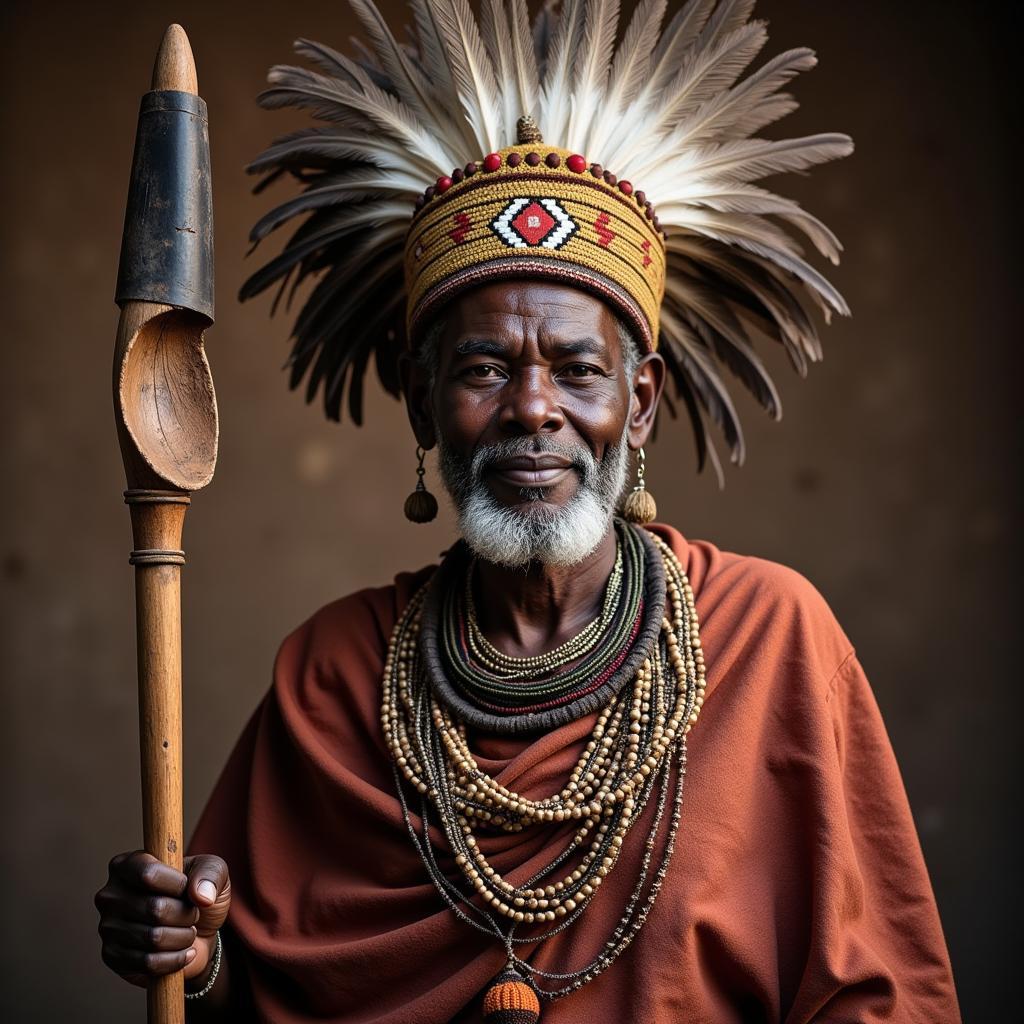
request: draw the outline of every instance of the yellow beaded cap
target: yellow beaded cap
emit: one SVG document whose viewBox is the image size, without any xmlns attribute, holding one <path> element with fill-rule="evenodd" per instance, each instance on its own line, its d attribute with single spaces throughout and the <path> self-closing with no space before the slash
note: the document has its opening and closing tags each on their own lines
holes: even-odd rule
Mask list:
<svg viewBox="0 0 1024 1024">
<path fill-rule="evenodd" d="M 569 150 L 537 143 L 507 147 L 469 165 L 461 182 L 442 177 L 414 218 L 404 245 L 408 336 L 415 339 L 417 327 L 429 320 L 431 311 L 464 289 L 483 280 L 519 277 L 561 280 L 596 294 L 618 308 L 648 351 L 657 346 L 659 308 L 664 294 L 666 262 L 665 239 L 654 224 L 654 213 L 643 192 Z"/>
</svg>

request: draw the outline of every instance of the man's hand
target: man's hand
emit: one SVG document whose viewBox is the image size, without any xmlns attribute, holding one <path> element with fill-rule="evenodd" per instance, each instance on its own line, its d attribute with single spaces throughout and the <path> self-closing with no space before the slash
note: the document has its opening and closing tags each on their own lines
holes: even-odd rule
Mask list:
<svg viewBox="0 0 1024 1024">
<path fill-rule="evenodd" d="M 184 858 L 185 874 L 164 864 L 143 850 L 118 854 L 111 859 L 107 883 L 95 894 L 94 901 L 100 915 L 98 930 L 103 940 L 102 957 L 105 964 L 130 983 L 143 987 L 157 977 L 184 969 L 185 979 L 205 980 L 215 947 L 217 931 L 227 918 L 231 897 L 228 868 L 224 860 L 214 855 L 197 855 Z"/>
</svg>

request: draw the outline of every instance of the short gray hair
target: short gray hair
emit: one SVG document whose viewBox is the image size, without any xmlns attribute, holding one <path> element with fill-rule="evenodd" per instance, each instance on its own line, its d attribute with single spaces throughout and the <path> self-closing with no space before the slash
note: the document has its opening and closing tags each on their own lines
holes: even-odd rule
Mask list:
<svg viewBox="0 0 1024 1024">
<path fill-rule="evenodd" d="M 435 381 L 439 367 L 439 341 L 447 322 L 441 318 L 436 318 L 428 326 L 415 353 L 416 362 L 428 372 L 431 389 Z M 623 364 L 627 379 L 632 379 L 640 362 L 640 350 L 630 328 L 620 316 L 614 315 L 616 330 L 621 346 Z"/>
</svg>

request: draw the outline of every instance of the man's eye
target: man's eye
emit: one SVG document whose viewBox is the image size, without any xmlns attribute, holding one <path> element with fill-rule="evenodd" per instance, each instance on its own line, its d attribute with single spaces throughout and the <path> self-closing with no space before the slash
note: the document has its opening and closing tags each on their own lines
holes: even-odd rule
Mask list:
<svg viewBox="0 0 1024 1024">
<path fill-rule="evenodd" d="M 468 368 L 467 374 L 477 379 L 493 379 L 500 375 L 497 368 L 491 364 L 477 364 Z"/>
<path fill-rule="evenodd" d="M 572 377 L 581 378 L 596 375 L 599 371 L 594 367 L 587 364 L 578 363 L 567 366 L 562 372 Z"/>
</svg>

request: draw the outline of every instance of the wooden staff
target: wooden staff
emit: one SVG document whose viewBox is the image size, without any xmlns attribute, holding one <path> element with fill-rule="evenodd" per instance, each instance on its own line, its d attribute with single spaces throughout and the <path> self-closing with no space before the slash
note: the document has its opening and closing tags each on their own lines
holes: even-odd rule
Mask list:
<svg viewBox="0 0 1024 1024">
<path fill-rule="evenodd" d="M 180 571 L 185 560 L 180 541 L 190 493 L 211 481 L 217 455 L 218 417 L 212 378 L 203 347 L 203 333 L 213 320 L 212 217 L 206 108 L 198 93 L 195 66 L 188 38 L 180 25 L 167 28 L 155 63 L 151 90 L 142 97 L 123 236 L 116 300 L 121 309 L 113 361 L 113 399 L 118 436 L 125 469 L 134 548 L 129 560 L 135 567 L 137 644 L 144 844 L 147 851 L 180 871 L 183 866 Z M 148 1020 L 160 1024 L 184 1024 L 183 972 L 154 981 L 148 992 Z"/>
</svg>

